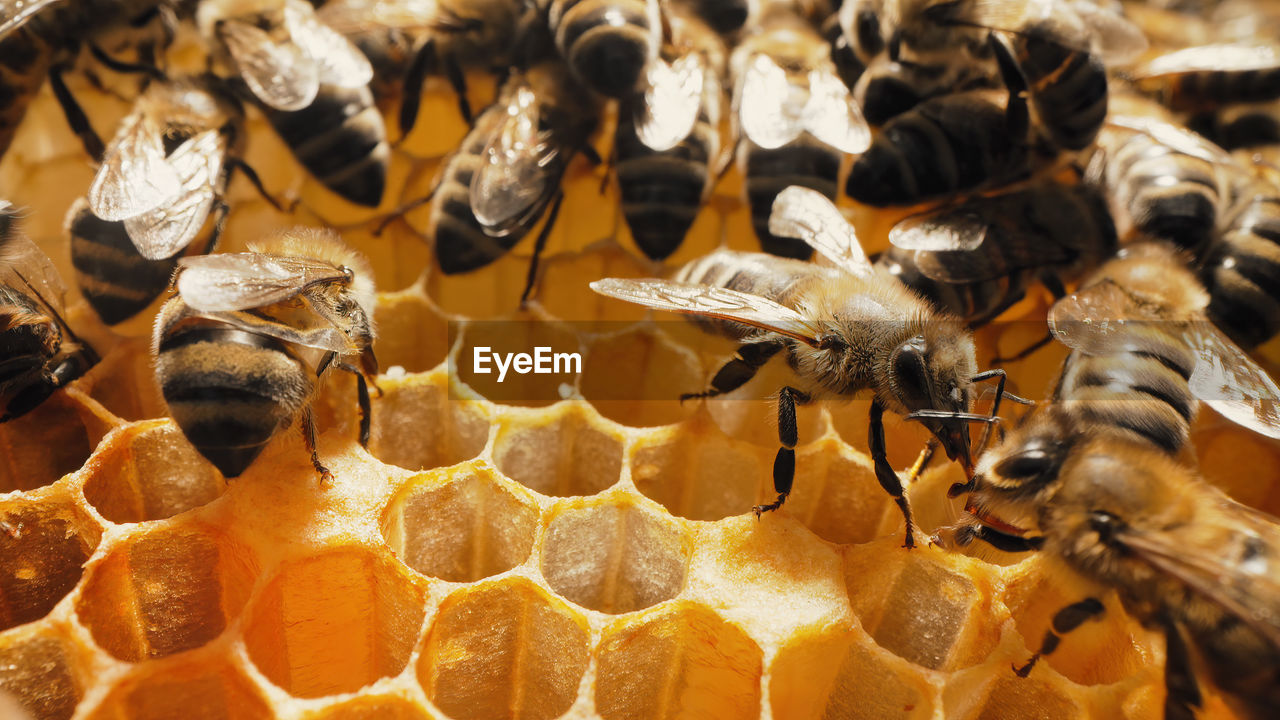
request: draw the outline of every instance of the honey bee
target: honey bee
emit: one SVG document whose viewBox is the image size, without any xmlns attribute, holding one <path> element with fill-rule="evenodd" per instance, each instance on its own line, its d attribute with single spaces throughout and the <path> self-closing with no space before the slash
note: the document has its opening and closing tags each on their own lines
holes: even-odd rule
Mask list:
<svg viewBox="0 0 1280 720">
<path fill-rule="evenodd" d="M 277 432 L 299 420 L 313 465 L 324 481 L 330 477 L 315 450 L 316 428 L 309 408 L 320 378 L 331 367 L 356 374 L 361 411 L 360 443 L 367 445 L 370 427 L 370 406 L 366 378 L 376 375 L 377 364 L 372 351 L 373 328 L 371 318 L 374 296 L 371 268 L 363 258 L 346 247 L 331 231 L 298 228 L 249 246 L 251 252 L 181 257 L 175 283 L 178 294 L 166 302 L 157 317 L 152 345 L 158 383 L 173 418 L 193 446 L 227 477 L 240 476 Z"/>
<path fill-rule="evenodd" d="M 428 234 L 434 238 L 435 254 L 443 273 L 454 274 L 475 270 L 500 258 L 526 235 L 545 211 L 546 219 L 536 241 L 522 303 L 529 297 L 536 277 L 538 259 L 558 214 L 563 197 L 559 182 L 575 153 L 583 152 L 598 160 L 588 140 L 595 129 L 599 113 L 598 103 L 572 80 L 564 63 L 553 59 L 507 78 L 497 102 L 484 111 L 443 170 L 441 182 L 430 198 L 432 205 L 428 222 Z"/>
<path fill-rule="evenodd" d="M 81 294 L 101 320 L 108 325 L 117 325 L 137 315 L 163 294 L 168 287 L 180 255 L 150 261 L 139 253 L 123 222 L 101 220 L 89 209 L 87 200 L 81 198 L 72 205 L 66 220 L 66 229 L 70 238 L 71 262 Z"/>
<path fill-rule="evenodd" d="M 390 151 L 382 119 L 375 106 L 369 85 L 373 74 L 368 60 L 345 37 L 320 21 L 311 5 L 303 0 L 206 0 L 197 7 L 196 19 L 199 29 L 240 78 L 275 130 L 292 150 L 302 165 L 328 188 L 353 203 L 373 207 L 381 203 Z"/>
<path fill-rule="evenodd" d="M 1066 295 L 1064 282 L 1071 282 L 1115 253 L 1117 236 L 1107 203 L 1097 189 L 1083 184 L 1068 186 L 1055 183 L 1042 183 L 994 196 L 977 198 L 911 217 L 897 224 L 890 233 L 891 246 L 875 263 L 944 310 L 969 322 L 973 328 L 991 321 L 1023 297 L 1031 284 L 1039 278 L 1057 298 Z"/>
<path fill-rule="evenodd" d="M 99 40 L 114 32 L 144 25 L 146 19 L 185 4 L 177 0 L 80 0 L 70 3 L 59 0 L 3 0 L 0 4 L 0 90 L 0 157 L 7 150 L 31 100 L 48 78 L 73 132 L 80 138 L 88 154 L 95 159 L 101 156 L 103 148 L 87 117 L 67 88 L 62 76 L 68 70 L 85 43 Z"/>
<path fill-rule="evenodd" d="M 1189 117 L 1187 127 L 1204 136 L 1217 145 L 1229 151 L 1275 145 L 1280 145 L 1280 101 L 1268 103 L 1235 104 Z"/>
<path fill-rule="evenodd" d="M 681 5 L 692 11 L 712 30 L 722 35 L 731 35 L 741 30 L 747 22 L 758 0 L 671 0 L 670 5 Z"/>
<path fill-rule="evenodd" d="M 638 246 L 650 259 L 663 260 L 680 246 L 717 178 L 712 166 L 720 161 L 720 122 L 726 102 L 720 81 L 725 65 L 725 48 L 721 39 L 696 17 L 685 15 L 674 5 L 667 14 L 672 34 L 669 57 L 658 58 L 646 72 L 646 90 L 622 100 L 615 136 L 615 160 L 623 213 Z"/>
<path fill-rule="evenodd" d="M 375 95 L 380 97 L 400 93 L 399 127 L 404 135 L 415 125 L 423 83 L 427 75 L 442 72 L 457 93 L 460 113 L 468 124 L 473 122 L 464 72 L 467 68 L 506 69 L 526 48 L 524 40 L 541 20 L 535 0 L 490 0 L 419 2 L 402 2 L 398 0 L 329 0 L 316 11 L 321 21 L 351 39 L 369 59 L 374 69 Z"/>
<path fill-rule="evenodd" d="M 0 363 L 0 400 L 4 400 L 0 423 L 8 422 L 33 410 L 56 391 L 84 374 L 99 359 L 93 349 L 79 340 L 63 318 L 62 303 L 64 287 L 49 258 L 19 231 L 17 214 L 11 204 L 0 201 L 0 349 L 4 350 Z"/>
<path fill-rule="evenodd" d="M 1203 702 L 1190 647 L 1217 686 L 1239 704 L 1247 717 L 1271 717 L 1280 703 L 1280 527 L 1274 519 L 1235 501 L 1207 482 L 1188 462 L 1179 462 L 1151 445 L 1121 436 L 1085 433 L 1069 450 L 1024 445 L 1020 453 L 1005 456 L 992 475 L 979 475 L 971 502 L 987 507 L 990 514 L 958 529 L 955 540 L 962 545 L 977 537 L 998 546 L 1042 550 L 1102 589 L 1115 588 L 1127 610 L 1147 625 L 1163 631 L 1166 638 L 1166 718 L 1192 718 Z M 1057 611 L 1037 653 L 1016 672 L 1025 678 L 1040 658 L 1055 651 L 1065 634 L 1105 611 L 1101 602 L 1092 595 Z M 1033 536 L 1025 528 L 1039 528 Z"/>
<path fill-rule="evenodd" d="M 884 270 L 873 267 L 862 252 L 853 229 L 829 200 L 815 190 L 794 186 L 778 194 L 770 229 L 780 235 L 801 238 L 837 267 L 828 267 L 762 254 L 721 250 L 681 267 L 672 280 L 604 279 L 590 285 L 598 293 L 654 308 L 693 315 L 702 328 L 743 342 L 736 356 L 718 371 L 707 390 L 684 397 L 714 397 L 742 387 L 771 357 L 783 352 L 797 380 L 778 392 L 779 448 L 773 472 L 776 501 L 755 508 L 756 514 L 780 508 L 790 492 L 794 477 L 797 434 L 795 406 L 827 397 L 848 397 L 865 390 L 873 391 L 868 442 L 878 480 L 899 506 L 906 521 L 906 547 L 914 547 L 914 526 L 900 480 L 887 461 L 882 417 L 886 410 L 919 420 L 935 435 L 949 457 L 971 471 L 968 422 L 988 417 L 971 415 L 973 382 L 1003 376 L 1002 370 L 978 374 L 972 337 L 956 319 L 941 314 Z"/>
<path fill-rule="evenodd" d="M 769 219 L 774 200 L 787 185 L 802 185 L 835 199 L 843 154 L 863 152 L 870 142 L 869 129 L 832 64 L 829 46 L 800 12 L 784 2 L 766 6 L 731 56 L 731 69 L 734 75 L 733 114 L 739 137 L 737 164 L 744 177 L 753 226 L 763 249 L 775 255 L 805 259 L 813 252 L 810 246 L 793 238 L 777 236 L 769 231 Z"/>
<path fill-rule="evenodd" d="M 594 91 L 609 98 L 621 98 L 637 88 L 647 67 L 658 54 L 661 38 L 661 22 L 658 0 L 549 0 L 547 22 L 560 53 L 579 82 Z"/>
<path fill-rule="evenodd" d="M 1186 48 L 1163 54 L 1137 66 L 1129 73 L 1139 89 L 1157 96 L 1163 104 L 1177 111 L 1205 111 L 1236 103 L 1253 103 L 1280 100 L 1280 44 L 1273 39 L 1252 42 L 1218 43 Z"/>
<path fill-rule="evenodd" d="M 1208 316 L 1235 341 L 1246 348 L 1253 348 L 1280 333 L 1280 291 L 1273 279 L 1280 266 L 1280 257 L 1276 252 L 1276 242 L 1280 235 L 1280 185 L 1273 179 L 1254 176 L 1241 181 L 1238 197 L 1216 242 L 1210 245 L 1200 261 L 1200 277 L 1210 294 Z"/>
</svg>

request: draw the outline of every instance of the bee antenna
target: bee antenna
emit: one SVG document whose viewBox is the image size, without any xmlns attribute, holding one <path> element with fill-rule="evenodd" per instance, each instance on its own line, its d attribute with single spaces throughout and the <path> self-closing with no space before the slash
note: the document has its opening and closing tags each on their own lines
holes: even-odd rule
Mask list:
<svg viewBox="0 0 1280 720">
<path fill-rule="evenodd" d="M 929 419 L 956 419 L 971 422 L 978 422 L 990 424 L 998 424 L 1002 421 L 1000 417 L 964 412 L 926 409 L 915 411 L 906 415 L 904 419 L 918 421 Z"/>
</svg>

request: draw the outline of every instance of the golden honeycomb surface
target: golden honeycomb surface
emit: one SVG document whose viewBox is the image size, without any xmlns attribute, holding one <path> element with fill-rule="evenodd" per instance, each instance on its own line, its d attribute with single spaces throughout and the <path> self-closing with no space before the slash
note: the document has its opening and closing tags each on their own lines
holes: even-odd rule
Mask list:
<svg viewBox="0 0 1280 720">
<path fill-rule="evenodd" d="M 69 317 L 104 357 L 89 374 L 0 432 L 0 685 L 31 717 L 95 719 L 580 718 L 950 718 L 1160 718 L 1163 699 L 1163 640 L 1127 617 L 1114 593 L 1104 594 L 1107 614 L 1070 635 L 1026 680 L 1012 672 L 1036 650 L 1055 610 L 1091 591 L 1041 557 L 966 557 L 928 546 L 904 550 L 901 516 L 876 482 L 866 450 L 867 401 L 802 409 L 795 491 L 783 509 L 757 520 L 747 509 L 772 497 L 770 468 L 777 440 L 767 397 L 783 375 L 767 370 L 728 400 L 680 404 L 678 394 L 698 389 L 733 349 L 588 291 L 590 279 L 662 273 L 634 249 L 603 170 L 575 161 L 532 310 L 516 313 L 531 241 L 488 268 L 455 278 L 438 275 L 423 237 L 425 207 L 374 233 L 385 214 L 428 191 L 443 159 L 465 132 L 448 91 L 433 84 L 418 129 L 396 147 L 384 206 L 370 211 L 348 205 L 307 178 L 269 128 L 251 114 L 248 158 L 270 190 L 298 198 L 293 214 L 277 213 L 242 181 L 233 182 L 225 251 L 295 223 L 333 225 L 373 262 L 379 287 L 376 351 L 383 365 L 368 451 L 356 444 L 353 382 L 333 377 L 317 403 L 321 455 L 334 477 L 321 485 L 296 430 L 281 434 L 243 476 L 228 482 L 194 451 L 164 412 L 147 354 L 150 311 L 116 329 L 103 327 L 69 286 Z M 92 180 L 92 169 L 46 90 L 36 101 L 0 169 L 0 193 L 26 211 L 24 227 L 71 280 L 63 216 Z M 493 379 L 449 372 L 450 363 L 494 332 L 482 319 L 533 320 L 517 343 L 581 348 L 585 370 L 571 387 L 503 387 L 526 402 L 493 402 Z M 1204 472 L 1238 499 L 1274 514 L 1280 509 L 1280 448 L 1203 411 L 1195 432 Z M 755 247 L 736 172 L 720 185 L 673 264 L 720 246 Z M 960 476 L 957 467 L 936 462 L 908 491 L 924 534 L 960 516 L 944 490 Z M 101 71 L 121 98 L 71 78 L 100 133 L 108 136 L 128 107 L 128 83 Z M 1053 347 L 1009 368 L 1018 393 L 1043 398 L 1064 352 Z M 982 330 L 980 361 L 1024 346 L 1041 332 L 1030 322 Z M 899 470 L 911 466 L 926 437 L 920 429 L 888 417 L 890 459 Z M 1234 717 L 1210 687 L 1204 718 Z M 1042 317 L 1045 298 L 1033 297 L 1010 314 Z M 644 383 L 643 400 L 617 398 L 620 383 Z M 481 106 L 493 88 L 475 81 L 473 105 Z M 884 246 L 883 231 L 866 231 L 870 251 Z"/>
</svg>

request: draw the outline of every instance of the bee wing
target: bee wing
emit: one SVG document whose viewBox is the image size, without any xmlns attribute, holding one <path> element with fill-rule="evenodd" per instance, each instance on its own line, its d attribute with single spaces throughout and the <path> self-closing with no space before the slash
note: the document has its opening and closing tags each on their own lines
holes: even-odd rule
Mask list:
<svg viewBox="0 0 1280 720">
<path fill-rule="evenodd" d="M 158 208 L 180 190 L 181 182 L 177 172 L 167 161 L 163 144 L 163 129 L 142 113 L 133 113 L 122 122 L 122 127 L 108 148 L 88 193 L 88 205 L 95 215 L 106 221 L 119 221 Z"/>
<path fill-rule="evenodd" d="M 932 252 L 971 251 L 981 247 L 992 224 L 969 202 L 959 205 L 910 215 L 893 226 L 888 235 L 890 243 L 902 249 Z"/>
<path fill-rule="evenodd" d="M 866 121 L 856 103 L 852 102 L 848 87 L 831 72 L 814 70 L 809 73 L 809 98 L 802 116 L 803 127 L 817 139 L 845 153 L 856 154 L 864 152 L 870 146 L 871 134 Z"/>
<path fill-rule="evenodd" d="M 554 171 L 562 162 L 558 150 L 547 143 L 545 134 L 539 132 L 539 112 L 536 98 L 528 88 L 519 88 L 516 93 L 504 119 L 482 154 L 482 164 L 473 179 L 468 193 L 473 215 L 489 235 L 498 238 L 509 234 L 542 209 L 559 181 L 559 172 Z"/>
<path fill-rule="evenodd" d="M 0 40 L 27 23 L 30 19 L 50 6 L 66 1 L 64 0 L 9 0 L 0 7 Z"/>
<path fill-rule="evenodd" d="M 785 71 L 766 55 L 758 54 L 752 57 L 744 76 L 738 111 L 740 127 L 750 140 L 765 149 L 775 149 L 795 139 L 804 129 L 802 115 L 804 110 L 803 103 L 795 103 L 797 89 L 791 86 Z"/>
<path fill-rule="evenodd" d="M 1219 72 L 1234 72 L 1264 70 L 1280 67 L 1280 45 L 1269 43 L 1265 44 L 1218 44 L 1198 46 L 1176 51 L 1159 56 L 1137 67 L 1132 74 L 1136 79 L 1142 79 L 1200 71 Z"/>
<path fill-rule="evenodd" d="M 0 234 L 0 278 L 7 284 L 17 287 L 28 286 L 40 300 L 61 318 L 65 288 L 57 271 L 49 257 L 17 227 L 18 219 L 12 205 L 6 201 L 0 200 L 0 216 L 5 216 L 0 221 L 8 225 L 7 231 Z"/>
<path fill-rule="evenodd" d="M 171 154 L 168 161 L 181 179 L 181 192 L 170 201 L 155 209 L 124 220 L 126 230 L 141 255 L 148 260 L 157 260 L 171 257 L 186 248 L 195 238 L 211 211 L 218 193 L 216 185 L 220 179 L 227 146 L 225 138 L 216 130 L 208 130 L 186 141 Z"/>
<path fill-rule="evenodd" d="M 1263 368 L 1210 322 L 1203 319 L 1192 323 L 1188 335 L 1197 356 L 1197 361 L 1189 381 L 1190 388 L 1195 396 L 1229 419 L 1245 427 L 1272 438 L 1280 438 L 1280 389 Z"/>
<path fill-rule="evenodd" d="M 679 58 L 669 65 L 660 58 L 651 63 L 646 72 L 648 85 L 643 102 L 635 119 L 637 136 L 648 148 L 660 152 L 670 149 L 690 135 L 696 122 L 700 109 L 705 76 L 705 70 L 700 56 L 694 52 Z"/>
<path fill-rule="evenodd" d="M 719 287 L 654 279 L 642 280 L 608 278 L 590 283 L 590 287 L 597 293 L 653 308 L 738 322 L 789 337 L 816 347 L 819 330 L 796 311 L 763 297 Z"/>
<path fill-rule="evenodd" d="M 285 301 L 318 284 L 345 281 L 347 276 L 341 269 L 329 263 L 315 260 L 255 253 L 230 253 L 184 257 L 178 261 L 177 290 L 189 307 L 202 312 L 230 312 L 251 309 Z"/>
<path fill-rule="evenodd" d="M 1135 324 L 1152 320 L 1150 312 L 1143 309 L 1119 286 L 1107 279 L 1059 299 L 1050 309 L 1048 317 L 1049 327 L 1056 339 L 1073 349 L 1092 354 L 1106 354 L 1117 351 Z"/>
<path fill-rule="evenodd" d="M 858 240 L 854 229 L 835 205 L 827 197 L 812 189 L 800 186 L 789 186 L 775 197 L 769 221 L 769 231 L 774 235 L 800 239 L 843 270 L 857 276 L 869 276 L 873 269 Z"/>
<path fill-rule="evenodd" d="M 1130 61 L 1146 50 L 1149 44 L 1140 28 L 1113 10 L 1093 6 L 1089 0 L 1066 2 L 1059 0 L 1028 0 L 1021 2 L 1006 0 L 972 0 L 960 6 L 960 14 L 951 21 L 956 24 L 974 25 L 1018 35 L 1026 35 L 1028 26 L 1036 29 L 1036 36 L 1072 49 L 1097 53 L 1105 63 L 1122 63 Z"/>
<path fill-rule="evenodd" d="M 1094 40 L 1094 45 L 1105 63 L 1129 64 L 1148 49 L 1149 43 L 1143 30 L 1137 25 L 1113 10 L 1094 4 L 1092 0 L 1075 0 L 1069 4 L 1088 29 Z"/>
<path fill-rule="evenodd" d="M 1231 551 L 1240 552 L 1236 544 L 1219 542 L 1210 547 L 1188 543 L 1188 534 L 1158 534 L 1127 529 L 1116 533 L 1115 539 L 1131 552 L 1157 569 L 1183 582 L 1194 592 L 1217 603 L 1260 634 L 1275 648 L 1280 649 L 1280 573 L 1274 558 L 1265 552 L 1246 560 L 1230 556 Z M 1272 519 L 1248 512 L 1231 515 L 1232 527 L 1211 536 L 1218 538 L 1227 533 L 1245 533 L 1257 539 L 1264 548 L 1275 547 L 1280 541 Z"/>
<path fill-rule="evenodd" d="M 299 328 L 251 313 L 234 311 L 216 312 L 199 311 L 199 316 L 222 322 L 249 332 L 277 338 L 286 342 L 343 354 L 354 354 L 360 351 L 345 333 L 333 326 Z"/>
<path fill-rule="evenodd" d="M 272 108 L 283 111 L 296 111 L 307 107 L 314 101 L 320 82 L 318 65 L 300 46 L 291 41 L 278 42 L 268 32 L 249 23 L 232 19 L 219 24 L 219 36 L 234 60 L 241 76 L 256 98 Z"/>
<path fill-rule="evenodd" d="M 345 35 L 349 35 L 381 29 L 420 31 L 428 29 L 430 19 L 435 2 L 401 2 L 390 0 L 330 0 L 316 10 L 317 18 L 325 25 Z"/>
<path fill-rule="evenodd" d="M 344 36 L 321 21 L 311 6 L 302 2 L 288 2 L 285 6 L 284 14 L 286 26 L 295 44 L 308 54 L 316 65 L 320 82 L 351 88 L 367 85 L 373 78 L 372 67 L 362 52 Z"/>
<path fill-rule="evenodd" d="M 1108 124 L 1143 133 L 1160 143 L 1171 147 L 1178 152 L 1214 163 L 1230 163 L 1230 156 L 1219 147 L 1197 133 L 1187 130 L 1172 123 L 1153 118 L 1116 115 L 1107 118 Z"/>
</svg>

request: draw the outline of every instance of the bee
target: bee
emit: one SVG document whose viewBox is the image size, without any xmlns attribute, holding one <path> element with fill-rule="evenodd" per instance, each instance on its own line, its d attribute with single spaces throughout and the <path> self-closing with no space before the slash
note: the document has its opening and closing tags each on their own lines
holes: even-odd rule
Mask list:
<svg viewBox="0 0 1280 720">
<path fill-rule="evenodd" d="M 116 31 L 141 26 L 150 17 L 186 5 L 179 0 L 78 0 L 71 4 L 58 0 L 4 0 L 0 5 L 0 109 L 0 156 L 7 150 L 31 100 L 39 90 L 47 77 L 73 131 L 81 140 L 89 156 L 96 159 L 102 155 L 103 148 L 87 117 L 68 90 L 62 76 L 70 67 L 84 44 L 96 41 Z"/>
<path fill-rule="evenodd" d="M 549 0 L 547 23 L 554 37 L 555 44 L 576 79 L 591 90 L 611 98 L 620 98 L 632 92 L 640 83 L 646 68 L 659 53 L 661 37 L 661 22 L 658 0 Z"/>
<path fill-rule="evenodd" d="M 331 367 L 355 374 L 361 411 L 360 443 L 367 445 L 370 427 L 369 400 L 366 378 L 378 373 L 372 349 L 374 292 L 371 269 L 364 258 L 347 248 L 332 231 L 297 228 L 250 246 L 250 252 L 181 257 L 175 283 L 178 293 L 166 302 L 156 320 L 152 345 L 157 381 L 173 418 L 192 445 L 227 477 L 239 477 L 278 432 L 298 420 L 315 468 L 324 481 L 331 477 L 315 450 L 316 428 L 309 408 L 320 378 Z"/>
<path fill-rule="evenodd" d="M 150 261 L 139 253 L 123 222 L 101 220 L 89 209 L 87 200 L 81 198 L 72 205 L 66 220 L 66 230 L 70 238 L 72 267 L 82 295 L 101 320 L 108 325 L 117 325 L 137 315 L 163 294 L 168 287 L 180 255 Z"/>
<path fill-rule="evenodd" d="M 760 0 L 671 0 L 668 8 L 681 6 L 693 12 L 711 29 L 722 36 L 730 36 L 741 30 L 748 21 L 755 4 Z"/>
<path fill-rule="evenodd" d="M 79 340 L 63 318 L 62 303 L 64 288 L 56 270 L 46 255 L 19 231 L 17 214 L 11 204 L 0 201 L 0 353 L 0 398 L 3 402 L 0 423 L 7 422 L 30 412 L 56 391 L 81 376 L 99 359 L 92 348 Z"/>
<path fill-rule="evenodd" d="M 374 72 L 365 56 L 345 37 L 320 21 L 306 0 L 204 0 L 195 14 L 199 30 L 235 71 L 270 123 L 304 167 L 329 189 L 353 203 L 373 207 L 381 203 L 390 151 L 384 126 L 369 87 Z"/>
<path fill-rule="evenodd" d="M 1241 181 L 1238 197 L 1219 236 L 1202 256 L 1200 277 L 1210 294 L 1208 316 L 1234 340 L 1246 348 L 1253 348 L 1280 333 L 1280 285 L 1274 280 L 1280 269 L 1280 187 L 1274 179 L 1255 176 Z"/>
<path fill-rule="evenodd" d="M 734 76 L 733 115 L 739 140 L 737 162 L 743 176 L 754 229 L 763 249 L 773 254 L 805 260 L 813 250 L 805 243 L 769 232 L 769 219 L 774 200 L 787 185 L 802 185 L 833 199 L 838 191 L 838 176 L 844 153 L 861 153 L 870 143 L 869 129 L 832 64 L 829 46 L 806 19 L 788 4 L 773 3 L 765 8 L 731 56 L 731 70 Z"/>
<path fill-rule="evenodd" d="M 972 502 L 1000 508 L 999 513 L 960 528 L 955 541 L 962 544 L 974 537 L 1038 549 L 1102 588 L 1115 588 L 1128 612 L 1166 635 L 1166 718 L 1193 718 L 1203 699 L 1190 652 L 1193 647 L 1214 683 L 1240 704 L 1248 717 L 1270 717 L 1280 703 L 1280 527 L 1274 519 L 1235 501 L 1205 481 L 1189 462 L 1180 462 L 1144 442 L 1102 433 L 1083 436 L 1060 460 L 1050 461 L 1044 448 L 1030 447 L 1002 461 L 1009 475 L 980 476 Z M 1016 672 L 1025 678 L 1040 658 L 1055 651 L 1065 634 L 1105 612 L 1101 601 L 1091 596 L 1064 607 L 1055 614 L 1038 652 Z M 1007 517 L 1027 518 L 1018 522 L 1039 529 L 1034 536 L 1007 522 Z"/>
<path fill-rule="evenodd" d="M 853 229 L 829 200 L 814 190 L 793 185 L 778 195 L 770 227 L 776 234 L 801 238 L 836 266 L 829 267 L 763 254 L 721 250 L 683 266 L 671 281 L 607 279 L 590 284 L 595 292 L 650 307 L 692 315 L 705 330 L 742 341 L 737 355 L 717 372 L 707 390 L 683 397 L 715 397 L 741 387 L 773 356 L 783 353 L 797 380 L 778 392 L 779 448 L 773 472 L 776 501 L 755 508 L 756 514 L 780 508 L 790 492 L 794 477 L 797 434 L 795 406 L 826 397 L 847 397 L 869 389 L 874 395 L 870 413 L 869 445 L 877 478 L 899 506 L 906 521 L 906 547 L 914 547 L 914 526 L 900 480 L 887 461 L 882 417 L 886 410 L 919 420 L 935 435 L 949 457 L 971 471 L 968 422 L 988 417 L 971 415 L 973 382 L 1003 376 L 1003 371 L 977 373 L 973 340 L 960 322 L 934 310 L 927 301 L 896 281 L 887 271 L 873 267 L 860 248 Z"/>
<path fill-rule="evenodd" d="M 1280 145 L 1280 101 L 1268 103 L 1234 104 L 1215 110 L 1194 115 L 1187 120 L 1187 127 L 1204 136 L 1217 145 L 1229 151 L 1275 145 Z"/>
<path fill-rule="evenodd" d="M 527 49 L 526 39 L 542 21 L 535 0 L 482 0 L 467 2 L 444 0 L 436 2 L 401 2 L 397 0 L 329 0 L 316 11 L 321 21 L 351 39 L 369 59 L 374 69 L 374 94 L 380 98 L 399 93 L 401 98 L 399 125 L 402 134 L 407 134 L 416 123 L 423 83 L 428 74 L 442 72 L 456 91 L 460 113 L 468 124 L 474 122 L 464 72 L 468 68 L 503 69 L 515 63 L 521 52 Z"/>
<path fill-rule="evenodd" d="M 1129 72 L 1138 88 L 1157 97 L 1163 104 L 1177 111 L 1211 111 L 1229 104 L 1280 101 L 1280 44 L 1271 39 L 1248 42 L 1218 43 L 1185 48 L 1158 56 L 1137 66 Z"/>
<path fill-rule="evenodd" d="M 1042 183 L 990 197 L 980 197 L 911 217 L 895 225 L 890 234 L 891 246 L 875 263 L 941 308 L 976 327 L 992 320 L 1024 297 L 1029 285 L 1039 279 L 1058 298 L 1066 295 L 1065 285 L 1114 254 L 1118 241 L 1108 205 L 1096 188 L 1082 184 L 1068 186 L 1056 183 Z"/>
<path fill-rule="evenodd" d="M 650 259 L 663 260 L 676 250 L 688 232 L 717 178 L 712 164 L 718 164 L 721 150 L 720 123 L 726 103 L 720 80 L 725 66 L 724 42 L 701 21 L 672 7 L 668 17 L 672 32 L 671 61 L 659 57 L 647 71 L 646 91 L 624 99 L 619 110 L 614 149 L 623 214 L 639 247 Z"/>
<path fill-rule="evenodd" d="M 573 81 L 565 64 L 553 59 L 511 76 L 503 86 L 498 101 L 483 112 L 454 155 L 446 162 L 439 185 L 430 198 L 428 234 L 434 238 L 435 254 L 442 271 L 448 275 L 472 271 L 497 260 L 521 240 L 545 212 L 546 219 L 536 241 L 522 303 L 529 297 L 536 277 L 538 259 L 556 219 L 563 197 L 559 184 L 568 165 L 576 153 L 583 152 L 600 162 L 588 140 L 598 123 L 599 110 L 596 100 Z"/>
</svg>

